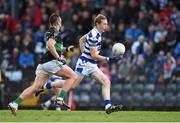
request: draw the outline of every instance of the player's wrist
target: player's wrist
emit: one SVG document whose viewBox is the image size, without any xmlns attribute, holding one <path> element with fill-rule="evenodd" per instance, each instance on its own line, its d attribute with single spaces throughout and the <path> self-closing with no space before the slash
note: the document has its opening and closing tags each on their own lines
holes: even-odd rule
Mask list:
<svg viewBox="0 0 180 123">
<path fill-rule="evenodd" d="M 61 60 L 61 57 L 57 57 L 56 60 L 59 60 L 57 61 Z"/>
<path fill-rule="evenodd" d="M 61 58 L 60 56 L 59 58 L 55 60 L 60 61 L 64 66 L 66 64 L 66 60 Z"/>
<path fill-rule="evenodd" d="M 106 57 L 106 61 L 109 61 L 109 57 Z"/>
</svg>

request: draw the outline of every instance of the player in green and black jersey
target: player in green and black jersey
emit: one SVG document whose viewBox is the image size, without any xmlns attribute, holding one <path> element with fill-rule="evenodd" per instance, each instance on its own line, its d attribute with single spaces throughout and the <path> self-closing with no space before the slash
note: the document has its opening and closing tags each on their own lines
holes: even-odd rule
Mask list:
<svg viewBox="0 0 180 123">
<path fill-rule="evenodd" d="M 54 75 L 60 76 L 67 79 L 61 81 L 64 83 L 64 84 L 61 91 L 58 96 L 56 100 L 57 103 L 60 104 L 64 105 L 64 103 L 63 99 L 67 91 L 69 91 L 69 90 L 77 78 L 77 76 L 73 70 L 69 67 L 66 64 L 65 59 L 64 61 L 61 57 L 61 55 L 64 49 L 63 47 L 63 43 L 60 37 L 60 33 L 59 31 L 62 25 L 61 24 L 61 20 L 60 16 L 56 14 L 52 14 L 49 19 L 50 29 L 46 32 L 45 37 L 47 49 L 45 54 L 42 58 L 36 70 L 36 77 L 34 81 L 33 85 L 24 90 L 16 100 L 10 103 L 9 103 L 8 107 L 9 107 L 12 113 L 12 114 L 16 115 L 16 111 L 18 110 L 19 103 L 20 105 L 22 101 L 31 95 L 39 90 L 44 83 L 48 81 L 49 76 Z M 71 47 L 67 48 L 68 49 Z"/>
</svg>

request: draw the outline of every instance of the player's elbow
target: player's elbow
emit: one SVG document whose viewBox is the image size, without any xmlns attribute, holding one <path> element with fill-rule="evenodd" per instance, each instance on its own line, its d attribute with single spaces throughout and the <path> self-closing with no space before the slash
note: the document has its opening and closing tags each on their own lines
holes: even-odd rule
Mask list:
<svg viewBox="0 0 180 123">
<path fill-rule="evenodd" d="M 48 48 L 50 48 L 54 46 L 53 43 L 49 42 L 47 44 Z"/>
<path fill-rule="evenodd" d="M 92 59 L 96 60 L 97 58 L 97 54 L 93 53 L 91 53 L 91 55 Z"/>
<path fill-rule="evenodd" d="M 54 47 L 55 43 L 55 41 L 50 39 L 47 43 L 48 48 Z"/>
<path fill-rule="evenodd" d="M 83 45 L 84 42 L 81 38 L 79 41 L 80 47 Z"/>
</svg>

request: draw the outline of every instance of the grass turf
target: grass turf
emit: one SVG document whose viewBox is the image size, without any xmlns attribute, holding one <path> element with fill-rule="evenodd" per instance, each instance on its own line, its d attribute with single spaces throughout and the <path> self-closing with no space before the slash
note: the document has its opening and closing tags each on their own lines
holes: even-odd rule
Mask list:
<svg viewBox="0 0 180 123">
<path fill-rule="evenodd" d="M 12 116 L 9 110 L 0 110 L 0 122 L 20 122 L 18 121 L 27 122 L 62 122 L 60 121 L 69 122 L 128 122 L 126 121 L 133 122 L 176 122 L 180 122 L 180 112 L 168 112 L 148 111 L 125 111 L 113 113 L 109 115 L 105 114 L 105 112 L 103 111 L 63 111 L 57 112 L 59 111 L 55 111 L 49 110 L 51 111 L 37 110 L 19 110 L 17 116 Z"/>
</svg>

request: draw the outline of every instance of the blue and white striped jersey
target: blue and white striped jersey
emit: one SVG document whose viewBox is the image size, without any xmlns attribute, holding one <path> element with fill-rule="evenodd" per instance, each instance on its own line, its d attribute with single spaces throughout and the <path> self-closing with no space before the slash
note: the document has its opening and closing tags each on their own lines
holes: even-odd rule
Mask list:
<svg viewBox="0 0 180 123">
<path fill-rule="evenodd" d="M 91 60 L 96 61 L 94 60 L 93 60 L 90 54 L 90 48 L 97 48 L 97 54 L 99 54 L 101 47 L 102 44 L 101 39 L 101 35 L 96 28 L 93 28 L 92 30 L 87 33 L 86 40 L 84 45 L 83 54 L 82 52 L 81 57 L 84 57 L 90 60 L 91 62 Z"/>
</svg>

